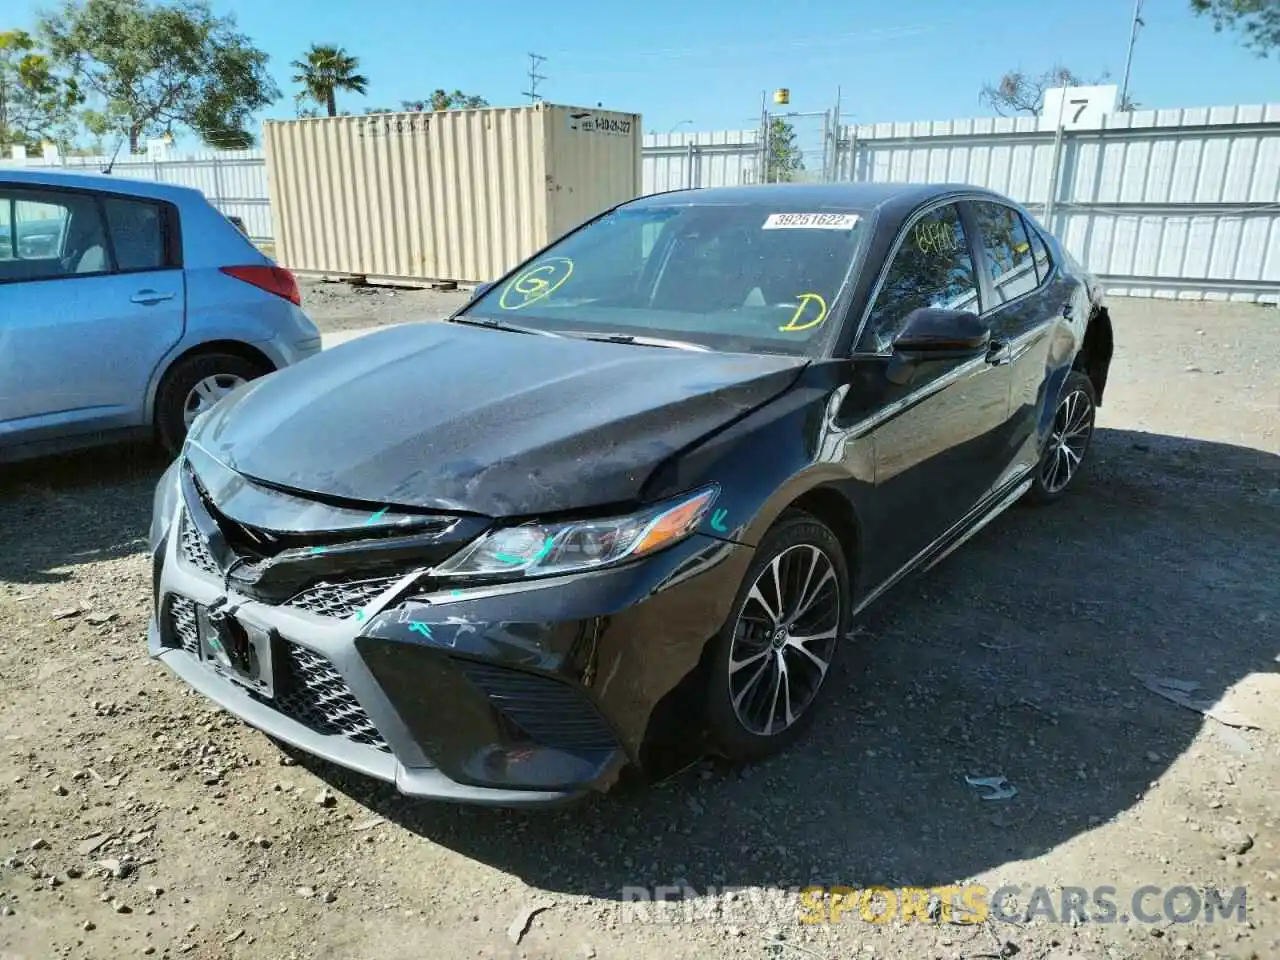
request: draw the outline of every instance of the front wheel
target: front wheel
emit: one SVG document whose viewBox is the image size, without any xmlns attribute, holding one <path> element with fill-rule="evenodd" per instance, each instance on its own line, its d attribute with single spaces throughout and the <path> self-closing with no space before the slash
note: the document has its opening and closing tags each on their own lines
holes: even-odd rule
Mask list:
<svg viewBox="0 0 1280 960">
<path fill-rule="evenodd" d="M 1063 495 L 1079 475 L 1090 447 L 1096 416 L 1096 392 L 1090 379 L 1083 373 L 1073 370 L 1064 381 L 1049 438 L 1034 473 L 1032 486 L 1027 495 L 1028 503 L 1043 504 L 1055 501 Z"/>
<path fill-rule="evenodd" d="M 731 761 L 755 761 L 776 754 L 796 739 L 815 714 L 823 684 L 832 669 L 841 639 L 848 633 L 852 610 L 850 581 L 842 545 L 828 526 L 807 513 L 793 511 L 785 514 L 763 539 L 736 597 L 732 615 L 719 634 L 709 676 L 708 719 L 712 744 Z"/>
</svg>

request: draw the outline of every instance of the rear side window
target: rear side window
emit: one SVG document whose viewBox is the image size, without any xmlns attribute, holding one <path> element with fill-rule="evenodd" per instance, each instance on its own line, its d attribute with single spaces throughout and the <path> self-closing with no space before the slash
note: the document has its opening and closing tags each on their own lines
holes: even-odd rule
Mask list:
<svg viewBox="0 0 1280 960">
<path fill-rule="evenodd" d="M 162 204 L 108 196 L 103 202 L 113 244 L 118 271 L 132 271 L 161 269 L 169 265 L 166 237 L 166 212 Z"/>
<path fill-rule="evenodd" d="M 1008 302 L 1034 290 L 1039 285 L 1031 245 L 1021 215 L 1011 208 L 1002 204 L 987 202 L 972 202 L 972 209 L 979 228 L 980 237 L 997 300 L 995 306 Z"/>
<path fill-rule="evenodd" d="M 979 312 L 979 301 L 975 271 L 964 229 L 956 205 L 948 204 L 931 211 L 911 226 L 904 236 L 871 311 L 869 325 L 876 351 L 887 350 L 902 329 L 909 314 L 920 308 L 935 308 Z"/>
<path fill-rule="evenodd" d="M 91 195 L 0 187 L 0 282 L 45 280 L 78 275 L 105 273 L 111 269 L 105 231 L 95 199 Z"/>
</svg>

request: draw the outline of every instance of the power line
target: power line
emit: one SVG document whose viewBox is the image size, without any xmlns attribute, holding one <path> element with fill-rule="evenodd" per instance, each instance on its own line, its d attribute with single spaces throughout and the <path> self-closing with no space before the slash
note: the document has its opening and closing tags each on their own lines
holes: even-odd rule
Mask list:
<svg viewBox="0 0 1280 960">
<path fill-rule="evenodd" d="M 530 64 L 529 71 L 529 90 L 523 91 L 523 95 L 529 97 L 531 103 L 539 101 L 543 98 L 537 92 L 538 83 L 548 78 L 537 72 L 538 67 L 548 58 L 534 53 L 529 53 Z"/>
</svg>

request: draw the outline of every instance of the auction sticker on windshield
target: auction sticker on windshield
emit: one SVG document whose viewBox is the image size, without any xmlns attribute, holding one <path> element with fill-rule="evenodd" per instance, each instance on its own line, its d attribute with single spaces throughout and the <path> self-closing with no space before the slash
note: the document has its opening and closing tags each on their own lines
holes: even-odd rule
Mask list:
<svg viewBox="0 0 1280 960">
<path fill-rule="evenodd" d="M 859 219 L 857 214 L 823 213 L 775 213 L 768 216 L 762 229 L 818 229 L 847 230 L 853 228 Z"/>
</svg>

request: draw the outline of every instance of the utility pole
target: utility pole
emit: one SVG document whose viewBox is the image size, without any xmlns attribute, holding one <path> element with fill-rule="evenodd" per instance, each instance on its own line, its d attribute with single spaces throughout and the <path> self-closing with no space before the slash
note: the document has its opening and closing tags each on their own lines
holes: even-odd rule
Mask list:
<svg viewBox="0 0 1280 960">
<path fill-rule="evenodd" d="M 531 103 L 539 101 L 543 98 L 537 92 L 538 83 L 548 78 L 537 72 L 540 65 L 545 62 L 546 57 L 533 53 L 529 53 L 530 64 L 529 71 L 529 89 L 522 94 L 529 97 Z"/>
<path fill-rule="evenodd" d="M 1128 92 L 1134 49 L 1140 27 L 1145 25 L 1141 17 L 1141 13 L 1144 0 L 1135 0 L 1133 18 L 1122 87 L 1121 89 L 1119 109 L 1124 112 L 1129 112 Z"/>
</svg>

